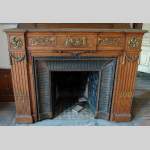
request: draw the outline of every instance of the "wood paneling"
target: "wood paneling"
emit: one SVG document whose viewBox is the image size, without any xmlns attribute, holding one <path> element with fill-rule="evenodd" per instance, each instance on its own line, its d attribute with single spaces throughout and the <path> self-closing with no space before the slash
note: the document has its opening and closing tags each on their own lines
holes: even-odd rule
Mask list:
<svg viewBox="0 0 150 150">
<path fill-rule="evenodd" d="M 11 70 L 9 69 L 0 69 L 0 102 L 12 102 L 14 101 L 14 97 L 12 85 Z"/>
</svg>

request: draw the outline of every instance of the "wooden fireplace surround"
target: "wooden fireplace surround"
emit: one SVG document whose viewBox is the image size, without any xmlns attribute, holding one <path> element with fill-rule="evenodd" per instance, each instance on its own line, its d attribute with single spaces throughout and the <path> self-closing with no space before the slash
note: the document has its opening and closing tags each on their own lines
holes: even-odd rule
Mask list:
<svg viewBox="0 0 150 150">
<path fill-rule="evenodd" d="M 134 92 L 134 87 L 139 57 L 141 50 L 142 37 L 145 31 L 133 29 L 92 29 L 69 28 L 59 28 L 55 29 L 51 28 L 52 29 L 12 29 L 6 30 L 8 37 L 9 52 L 10 56 L 12 78 L 13 82 L 13 88 L 15 97 L 16 109 L 16 122 L 32 123 L 37 121 L 36 95 L 34 75 L 34 65 L 33 61 L 34 57 L 62 56 L 66 56 L 67 57 L 71 56 L 76 57 L 81 56 L 108 57 L 106 58 L 113 57 L 117 58 L 117 63 L 115 77 L 113 93 L 111 110 L 110 119 L 112 121 L 129 121 L 131 118 L 131 112 L 132 100 Z"/>
</svg>

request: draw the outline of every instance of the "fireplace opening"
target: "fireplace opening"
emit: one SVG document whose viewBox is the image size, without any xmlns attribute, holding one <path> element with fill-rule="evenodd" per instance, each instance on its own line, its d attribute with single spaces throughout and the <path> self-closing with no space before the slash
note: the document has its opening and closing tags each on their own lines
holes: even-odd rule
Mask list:
<svg viewBox="0 0 150 150">
<path fill-rule="evenodd" d="M 88 84 L 90 73 L 91 72 L 81 71 L 75 71 L 69 72 L 63 71 L 65 72 L 52 72 L 51 74 L 52 78 L 53 92 L 53 101 L 54 115 L 56 116 L 63 112 L 64 111 L 70 108 L 78 113 L 79 110 L 74 110 L 75 107 L 80 107 L 80 109 L 84 109 L 89 107 L 88 104 Z"/>
<path fill-rule="evenodd" d="M 82 58 L 64 58 L 60 59 L 56 58 L 43 58 L 35 60 L 35 79 L 36 83 L 37 103 L 37 111 L 39 120 L 50 118 L 58 118 L 63 112 L 66 113 L 66 110 L 74 110 L 77 112 L 78 116 L 80 116 L 80 110 L 86 110 L 89 112 L 84 114 L 86 115 L 82 115 L 82 119 L 85 116 L 86 119 L 91 118 L 98 118 L 109 119 L 112 99 L 113 87 L 115 75 L 116 59 L 114 58 Z M 71 111 L 69 111 L 67 118 L 71 118 Z M 67 119 L 64 116 L 63 119 Z"/>
</svg>

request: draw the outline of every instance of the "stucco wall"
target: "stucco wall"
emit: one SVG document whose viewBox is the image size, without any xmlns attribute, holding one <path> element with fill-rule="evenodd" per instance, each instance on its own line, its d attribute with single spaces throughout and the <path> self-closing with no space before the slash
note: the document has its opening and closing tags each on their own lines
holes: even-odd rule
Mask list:
<svg viewBox="0 0 150 150">
<path fill-rule="evenodd" d="M 9 57 L 8 52 L 8 48 L 7 37 L 4 31 L 2 30 L 10 28 L 16 28 L 17 26 L 17 24 L 0 24 L 0 68 L 10 68 Z"/>
</svg>

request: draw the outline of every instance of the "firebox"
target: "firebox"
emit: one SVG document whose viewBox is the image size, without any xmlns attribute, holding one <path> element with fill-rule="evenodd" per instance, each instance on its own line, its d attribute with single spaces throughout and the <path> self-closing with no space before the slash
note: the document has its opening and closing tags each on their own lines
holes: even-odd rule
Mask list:
<svg viewBox="0 0 150 150">
<path fill-rule="evenodd" d="M 58 111 L 57 109 L 59 105 L 63 106 L 62 102 L 66 102 L 71 104 L 75 102 L 81 97 L 85 96 L 91 109 L 94 114 L 95 118 L 102 118 L 109 119 L 110 115 L 110 108 L 112 100 L 112 95 L 114 79 L 116 64 L 116 59 L 114 58 L 80 57 L 72 57 L 74 58 L 66 57 L 51 57 L 43 58 L 34 58 L 35 70 L 36 87 L 38 116 L 39 120 L 47 118 L 54 118 Z M 84 94 L 86 89 L 88 94 Z"/>
</svg>

